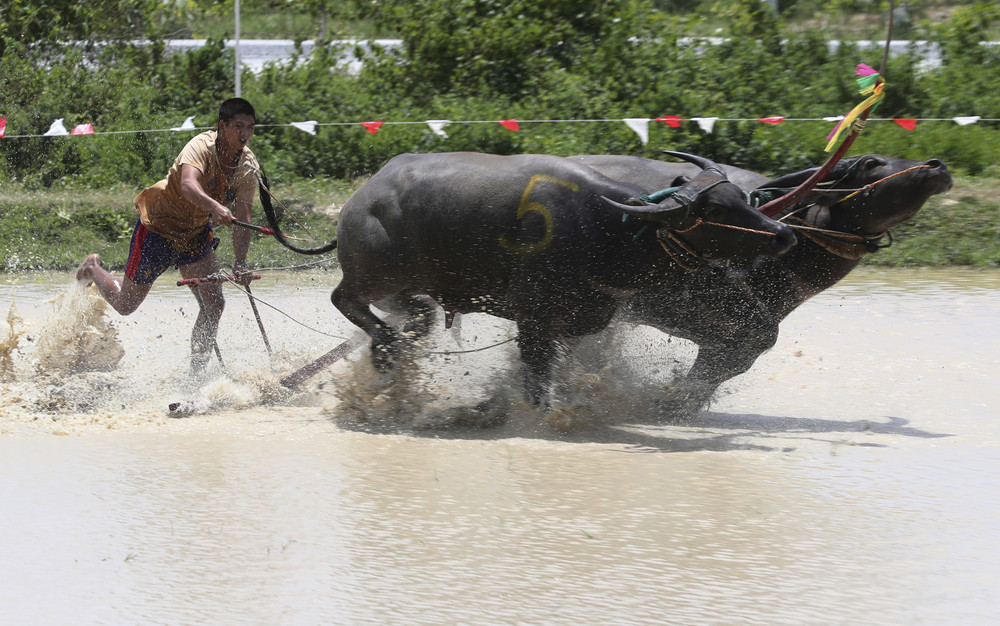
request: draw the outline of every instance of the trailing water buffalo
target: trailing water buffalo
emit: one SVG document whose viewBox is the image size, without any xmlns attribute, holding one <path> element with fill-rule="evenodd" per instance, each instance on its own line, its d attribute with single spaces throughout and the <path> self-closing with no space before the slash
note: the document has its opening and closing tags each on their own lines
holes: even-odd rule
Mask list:
<svg viewBox="0 0 1000 626">
<path fill-rule="evenodd" d="M 778 218 L 794 225 L 800 242 L 790 253 L 779 258 L 760 258 L 715 265 L 632 294 L 621 307 L 621 318 L 655 327 L 675 336 L 689 339 L 698 345 L 697 360 L 678 387 L 676 413 L 692 412 L 705 404 L 721 383 L 748 370 L 758 357 L 776 344 L 781 320 L 805 301 L 835 284 L 855 268 L 862 257 L 881 248 L 889 229 L 913 217 L 930 196 L 950 190 L 953 180 L 944 163 L 936 159 L 921 162 L 868 154 L 841 161 L 811 194 Z M 693 172 L 684 165 L 634 157 L 597 155 L 572 157 L 609 176 L 651 191 L 683 182 Z M 756 173 L 726 168 L 731 180 L 738 181 L 744 189 L 788 191 L 808 178 L 815 170 L 806 170 L 771 180 Z"/>
<path fill-rule="evenodd" d="M 502 156 L 476 153 L 402 154 L 392 159 L 346 202 L 339 217 L 337 248 L 344 279 L 331 294 L 334 306 L 371 336 L 372 362 L 380 372 L 390 368 L 404 340 L 426 333 L 432 318 L 428 296 L 446 309 L 446 321 L 457 312 L 483 312 L 516 321 L 527 397 L 535 406 L 546 404 L 551 365 L 563 341 L 605 329 L 624 297 L 685 273 L 677 263 L 783 254 L 795 244 L 793 230 L 762 215 L 748 204 L 745 195 L 711 160 L 671 152 L 697 165 L 701 171 L 659 204 L 614 207 L 645 191 L 639 186 L 611 179 L 575 161 L 547 155 Z M 402 315 L 406 321 L 401 329 L 392 328 L 372 312 L 371 306 Z M 279 230 L 270 210 L 271 227 Z"/>
</svg>

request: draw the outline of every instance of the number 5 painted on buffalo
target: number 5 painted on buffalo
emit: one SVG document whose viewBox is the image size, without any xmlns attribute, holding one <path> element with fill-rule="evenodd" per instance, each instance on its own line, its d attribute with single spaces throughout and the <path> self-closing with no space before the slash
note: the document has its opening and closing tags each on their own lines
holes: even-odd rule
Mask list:
<svg viewBox="0 0 1000 626">
<path fill-rule="evenodd" d="M 537 183 L 544 181 L 564 186 L 575 192 L 579 189 L 578 185 L 564 180 L 541 174 L 536 174 L 531 178 L 522 195 L 518 207 L 516 215 L 517 220 L 523 220 L 529 213 L 538 213 L 544 221 L 545 227 L 544 234 L 538 241 L 529 243 L 519 243 L 510 241 L 505 234 L 500 236 L 499 242 L 502 247 L 508 251 L 520 254 L 527 254 L 543 250 L 550 245 L 554 229 L 554 219 L 548 208 L 540 203 L 529 200 L 529 196 Z"/>
</svg>

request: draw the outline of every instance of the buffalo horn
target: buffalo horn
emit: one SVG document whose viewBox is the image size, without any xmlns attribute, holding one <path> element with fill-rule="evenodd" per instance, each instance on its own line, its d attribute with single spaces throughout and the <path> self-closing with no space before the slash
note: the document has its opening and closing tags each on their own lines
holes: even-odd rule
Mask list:
<svg viewBox="0 0 1000 626">
<path fill-rule="evenodd" d="M 716 172 L 721 175 L 724 179 L 728 179 L 723 169 L 718 165 L 709 159 L 691 154 L 676 151 L 662 150 L 663 153 L 676 157 L 694 164 L 705 170 L 710 170 Z"/>
<path fill-rule="evenodd" d="M 660 216 L 665 212 L 673 209 L 682 208 L 676 200 L 671 197 L 666 198 L 658 204 L 646 202 L 644 205 L 633 205 L 621 203 L 606 197 L 605 195 L 600 197 L 611 206 L 626 214 L 631 216 L 645 219 Z"/>
</svg>

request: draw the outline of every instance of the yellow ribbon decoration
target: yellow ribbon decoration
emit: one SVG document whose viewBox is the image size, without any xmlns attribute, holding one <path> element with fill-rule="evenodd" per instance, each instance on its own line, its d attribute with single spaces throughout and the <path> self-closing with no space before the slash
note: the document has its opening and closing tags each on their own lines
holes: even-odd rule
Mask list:
<svg viewBox="0 0 1000 626">
<path fill-rule="evenodd" d="M 878 79 L 874 84 L 859 92 L 863 95 L 869 93 L 873 94 L 853 108 L 838 125 L 831 134 L 829 141 L 824 151 L 830 151 L 837 142 L 840 136 L 865 110 L 878 104 L 884 97 L 884 88 L 886 83 Z"/>
</svg>

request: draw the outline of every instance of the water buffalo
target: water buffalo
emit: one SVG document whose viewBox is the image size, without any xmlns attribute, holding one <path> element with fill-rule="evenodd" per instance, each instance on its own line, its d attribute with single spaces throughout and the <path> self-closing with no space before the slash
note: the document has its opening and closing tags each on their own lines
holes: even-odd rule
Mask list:
<svg viewBox="0 0 1000 626">
<path fill-rule="evenodd" d="M 575 161 L 548 155 L 503 156 L 475 153 L 402 154 L 392 159 L 344 204 L 338 224 L 338 255 L 344 278 L 332 293 L 332 302 L 349 320 L 370 334 L 373 365 L 382 372 L 390 367 L 404 340 L 427 332 L 432 316 L 428 296 L 442 306 L 449 317 L 457 312 L 484 312 L 516 322 L 527 397 L 536 406 L 546 404 L 551 365 L 563 341 L 605 329 L 623 298 L 687 272 L 678 265 L 723 258 L 784 254 L 794 243 L 793 229 L 765 217 L 748 205 L 745 194 L 710 160 L 673 152 L 701 169 L 660 204 L 622 205 L 645 189 L 609 178 Z M 392 328 L 372 312 L 370 305 L 402 315 L 407 322 L 401 329 Z"/>
<path fill-rule="evenodd" d="M 680 385 L 675 410 L 683 414 L 704 406 L 721 383 L 748 370 L 758 357 L 776 343 L 780 322 L 807 299 L 834 285 L 856 267 L 862 257 L 879 249 L 889 229 L 913 217 L 930 196 L 950 190 L 953 180 L 944 163 L 936 159 L 921 162 L 876 155 L 866 155 L 842 160 L 806 199 L 778 218 L 794 225 L 800 242 L 790 253 L 779 258 L 760 258 L 709 267 L 635 293 L 621 306 L 621 318 L 655 327 L 675 336 L 688 339 L 699 345 L 696 361 Z M 572 157 L 611 177 L 652 190 L 682 182 L 693 172 L 684 165 L 634 157 L 596 155 Z M 797 186 L 815 170 L 806 170 L 770 180 L 756 173 L 726 168 L 731 180 L 737 181 L 746 189 L 787 189 Z"/>
</svg>

